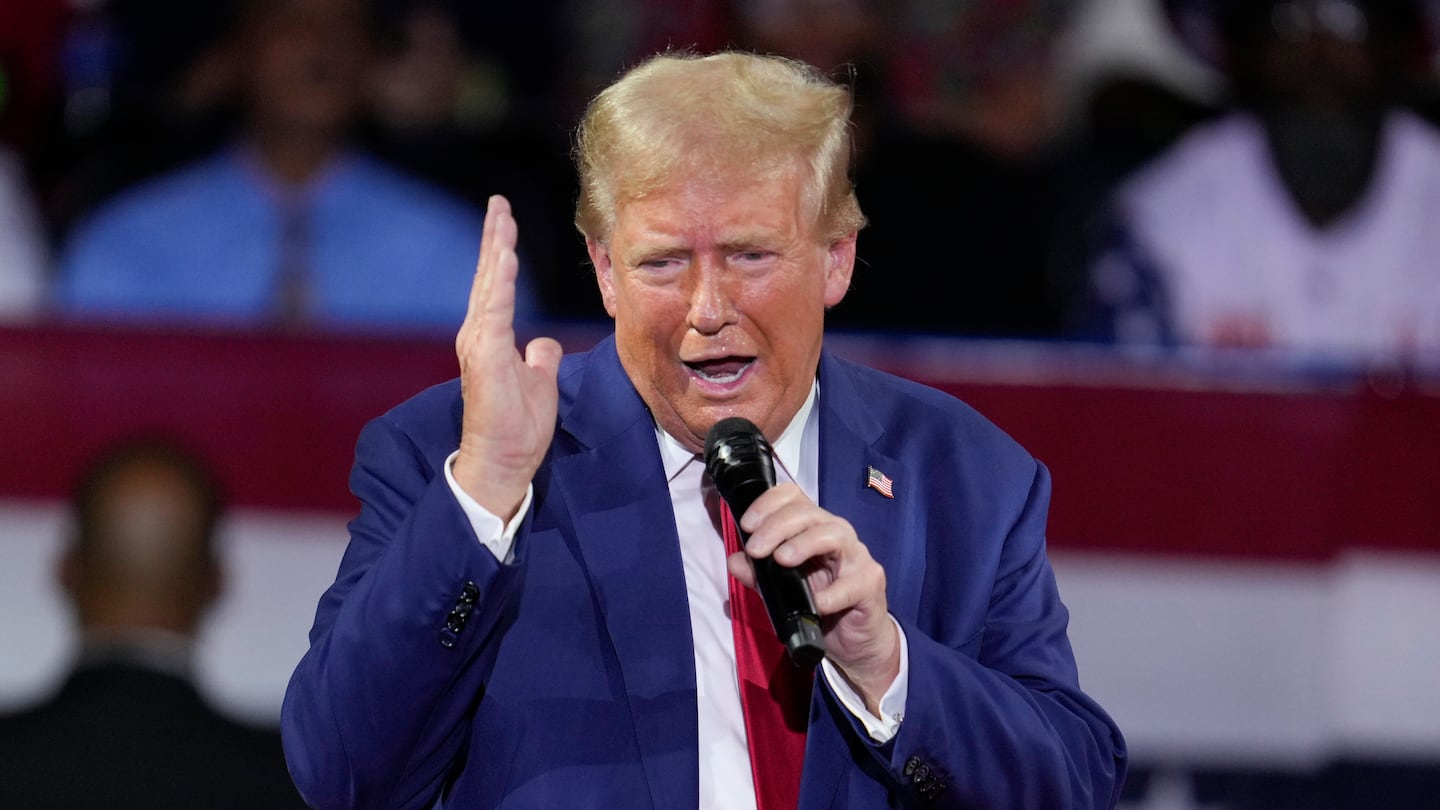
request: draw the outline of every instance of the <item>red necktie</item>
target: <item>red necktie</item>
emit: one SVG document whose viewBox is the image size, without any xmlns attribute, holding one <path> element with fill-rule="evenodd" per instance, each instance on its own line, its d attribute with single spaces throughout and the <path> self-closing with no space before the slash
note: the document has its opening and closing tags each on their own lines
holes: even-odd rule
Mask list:
<svg viewBox="0 0 1440 810">
<path fill-rule="evenodd" d="M 813 672 L 793 665 L 776 635 L 760 595 L 729 576 L 729 594 L 740 691 L 758 810 L 795 810 L 798 803 Z M 729 507 L 721 501 L 721 522 L 727 556 L 741 549 L 739 532 Z"/>
</svg>

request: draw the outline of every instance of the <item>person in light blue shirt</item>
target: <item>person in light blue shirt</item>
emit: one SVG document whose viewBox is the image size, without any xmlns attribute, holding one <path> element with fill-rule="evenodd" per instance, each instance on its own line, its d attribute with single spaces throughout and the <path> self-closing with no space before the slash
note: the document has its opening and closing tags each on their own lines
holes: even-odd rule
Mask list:
<svg viewBox="0 0 1440 810">
<path fill-rule="evenodd" d="M 481 233 L 481 216 L 467 205 L 358 153 L 338 157 L 302 188 L 285 188 L 274 182 L 248 148 L 234 147 L 119 196 L 79 229 L 63 254 L 54 302 L 61 314 L 107 317 L 266 323 L 295 319 L 317 326 L 363 326 L 451 329 L 463 319 Z"/>
<path fill-rule="evenodd" d="M 373 24 L 363 0 L 249 0 L 232 39 L 227 40 L 237 95 L 243 106 L 243 127 L 231 144 L 205 158 L 117 195 L 72 231 L 64 246 L 50 300 L 56 314 L 68 318 L 366 329 L 452 330 L 463 319 L 481 238 L 482 213 L 470 204 L 350 148 L 348 138 L 363 106 Z M 522 290 L 520 318 L 536 315 L 533 296 Z"/>
</svg>

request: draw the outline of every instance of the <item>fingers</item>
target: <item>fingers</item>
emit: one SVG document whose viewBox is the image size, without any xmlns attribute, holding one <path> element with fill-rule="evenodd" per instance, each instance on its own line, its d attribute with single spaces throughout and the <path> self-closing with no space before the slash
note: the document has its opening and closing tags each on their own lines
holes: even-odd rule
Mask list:
<svg viewBox="0 0 1440 810">
<path fill-rule="evenodd" d="M 795 484 L 786 482 L 766 492 L 749 507 L 739 523 L 750 534 L 744 550 L 752 557 L 759 558 L 774 555 L 777 562 L 792 568 L 813 557 L 835 551 L 848 540 L 858 541 L 848 523 L 814 504 Z"/>
<path fill-rule="evenodd" d="M 828 659 L 841 669 L 873 713 L 879 713 L 878 702 L 899 671 L 900 649 L 899 632 L 889 617 L 884 568 L 874 559 L 846 520 L 819 507 L 791 482 L 771 488 L 757 499 L 741 518 L 741 526 L 750 534 L 744 550 L 727 558 L 728 572 L 748 587 L 756 587 L 750 559 L 769 555 L 782 566 L 801 567 L 809 584 L 817 613 L 823 618 Z"/>
<path fill-rule="evenodd" d="M 502 215 L 502 210 L 509 207 L 503 197 L 496 195 L 489 200 L 485 214 L 480 249 L 467 307 L 466 321 L 470 320 L 480 311 L 486 284 L 491 274 L 490 270 L 495 262 L 495 254 L 499 246 L 494 237 L 496 220 Z"/>
<path fill-rule="evenodd" d="M 748 556 L 742 551 L 738 551 L 726 557 L 727 571 L 744 586 L 748 588 L 755 589 L 757 585 L 753 567 Z"/>
<path fill-rule="evenodd" d="M 789 567 L 807 566 L 817 609 L 821 615 L 831 615 L 868 602 L 884 606 L 885 578 L 883 567 L 876 563 L 847 521 L 820 508 L 792 483 L 773 487 L 753 503 L 742 518 L 741 524 L 750 534 L 743 553 L 733 555 L 727 563 L 730 572 L 748 586 L 753 582 L 753 574 L 745 557 L 756 558 L 771 556 L 776 562 Z"/>
<path fill-rule="evenodd" d="M 829 616 L 872 601 L 877 594 L 883 595 L 885 591 L 885 574 L 882 566 L 867 558 L 866 564 L 850 566 L 845 576 L 837 577 L 821 588 L 812 587 L 812 594 L 817 612 L 820 616 Z"/>
<path fill-rule="evenodd" d="M 475 330 L 481 323 L 495 324 L 505 331 L 512 329 L 515 301 L 515 279 L 518 274 L 518 258 L 516 254 L 518 227 L 513 217 L 508 199 L 500 195 L 493 195 L 487 206 L 478 261 L 467 307 L 464 329 Z"/>
</svg>

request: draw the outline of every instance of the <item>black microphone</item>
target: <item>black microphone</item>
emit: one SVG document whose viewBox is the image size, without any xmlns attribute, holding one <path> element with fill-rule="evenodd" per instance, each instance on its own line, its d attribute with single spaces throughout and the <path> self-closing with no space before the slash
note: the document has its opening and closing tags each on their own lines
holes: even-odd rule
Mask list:
<svg viewBox="0 0 1440 810">
<path fill-rule="evenodd" d="M 718 491 L 734 515 L 742 544 L 748 542 L 748 533 L 738 529 L 739 520 L 757 498 L 775 484 L 771 447 L 758 428 L 750 421 L 741 417 L 730 417 L 717 422 L 707 434 L 704 457 L 706 468 Z M 808 583 L 799 570 L 781 565 L 769 557 L 752 560 L 758 588 L 778 638 L 783 642 L 792 661 L 796 666 L 813 667 L 824 657 L 825 649 L 819 618 Z"/>
</svg>

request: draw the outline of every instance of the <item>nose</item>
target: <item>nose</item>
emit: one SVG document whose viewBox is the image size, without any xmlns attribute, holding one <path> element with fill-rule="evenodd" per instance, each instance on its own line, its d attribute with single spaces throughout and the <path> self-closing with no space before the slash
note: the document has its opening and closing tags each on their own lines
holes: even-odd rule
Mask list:
<svg viewBox="0 0 1440 810">
<path fill-rule="evenodd" d="M 702 334 L 712 335 L 717 333 L 724 327 L 735 322 L 738 316 L 727 280 L 718 263 L 702 259 L 695 266 L 693 283 L 690 293 L 690 304 L 687 316 L 687 326 Z"/>
</svg>

